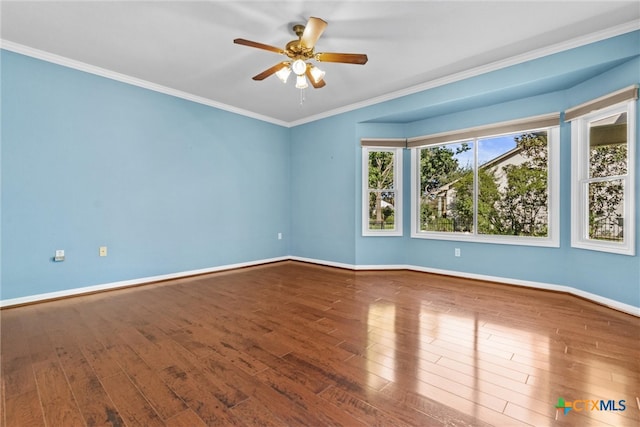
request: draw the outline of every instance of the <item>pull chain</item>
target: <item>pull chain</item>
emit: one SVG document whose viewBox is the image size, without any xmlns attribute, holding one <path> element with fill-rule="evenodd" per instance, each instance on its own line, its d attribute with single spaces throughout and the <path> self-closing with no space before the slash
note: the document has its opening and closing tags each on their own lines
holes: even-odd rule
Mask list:
<svg viewBox="0 0 640 427">
<path fill-rule="evenodd" d="M 303 106 L 303 104 L 305 100 L 305 89 L 300 89 L 300 106 Z"/>
</svg>

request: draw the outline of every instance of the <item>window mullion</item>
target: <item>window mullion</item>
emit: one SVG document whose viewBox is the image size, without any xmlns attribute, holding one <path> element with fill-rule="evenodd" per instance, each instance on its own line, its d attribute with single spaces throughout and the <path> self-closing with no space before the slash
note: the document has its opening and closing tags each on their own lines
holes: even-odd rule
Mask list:
<svg viewBox="0 0 640 427">
<path fill-rule="evenodd" d="M 605 182 L 615 180 L 626 180 L 628 176 L 628 174 L 624 174 L 626 175 L 619 175 L 609 176 L 603 177 L 589 178 L 584 179 L 584 182 L 590 183 Z"/>
<path fill-rule="evenodd" d="M 473 202 L 473 207 L 474 211 L 473 220 L 473 234 L 474 236 L 478 234 L 478 210 L 479 191 L 480 187 L 479 183 L 478 164 L 478 138 L 474 138 L 473 142 L 474 156 L 473 166 L 474 170 L 474 188 L 473 195 L 474 193 Z"/>
</svg>

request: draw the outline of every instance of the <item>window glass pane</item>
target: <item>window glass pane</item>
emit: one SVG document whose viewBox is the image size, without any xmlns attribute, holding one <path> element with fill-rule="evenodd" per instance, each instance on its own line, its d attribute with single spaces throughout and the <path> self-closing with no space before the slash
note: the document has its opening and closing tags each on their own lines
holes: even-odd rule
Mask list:
<svg viewBox="0 0 640 427">
<path fill-rule="evenodd" d="M 420 149 L 419 167 L 420 231 L 467 232 L 473 232 L 474 199 L 473 170 L 474 156 L 472 142 L 462 142 Z"/>
<path fill-rule="evenodd" d="M 626 175 L 627 171 L 627 113 L 618 113 L 597 121 L 591 122 L 589 126 L 589 178 L 593 178 Z"/>
<path fill-rule="evenodd" d="M 391 230 L 395 228 L 395 191 L 369 191 L 369 230 Z"/>
<path fill-rule="evenodd" d="M 589 238 L 594 240 L 623 241 L 624 213 L 624 189 L 622 180 L 612 180 L 601 182 L 593 182 L 588 184 L 589 210 Z"/>
<path fill-rule="evenodd" d="M 548 143 L 546 130 L 526 133 L 482 139 L 478 141 L 478 181 L 478 234 L 544 237 L 548 236 Z"/>
<path fill-rule="evenodd" d="M 362 236 L 397 236 L 402 235 L 402 159 L 403 153 L 402 148 L 375 148 L 363 147 L 363 164 L 362 177 L 363 195 L 362 212 Z"/>
<path fill-rule="evenodd" d="M 384 189 L 394 189 L 394 153 L 386 151 L 371 151 L 369 154 L 369 174 L 368 178 L 369 184 L 369 189 L 381 190 Z"/>
</svg>

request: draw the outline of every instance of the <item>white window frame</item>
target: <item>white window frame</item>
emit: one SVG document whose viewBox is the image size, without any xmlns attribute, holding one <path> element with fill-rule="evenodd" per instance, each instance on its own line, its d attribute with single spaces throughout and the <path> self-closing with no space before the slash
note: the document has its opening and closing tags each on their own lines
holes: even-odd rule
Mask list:
<svg viewBox="0 0 640 427">
<path fill-rule="evenodd" d="M 402 180 L 403 148 L 395 147 L 370 147 L 366 146 L 362 148 L 362 236 L 402 236 L 403 232 L 402 217 L 403 217 Z M 393 190 L 395 194 L 394 219 L 394 228 L 387 230 L 373 230 L 369 229 L 369 188 L 368 184 L 369 178 L 369 152 L 390 152 L 394 154 Z"/>
<path fill-rule="evenodd" d="M 411 153 L 411 238 L 442 240 L 477 242 L 485 243 L 515 245 L 549 247 L 560 247 L 560 232 L 560 199 L 559 195 L 560 179 L 560 137 L 559 126 L 554 126 L 530 129 L 523 126 L 520 130 L 510 130 L 509 132 L 490 135 L 485 135 L 459 140 L 454 140 L 412 148 Z M 419 190 L 419 160 L 418 149 L 444 145 L 459 142 L 469 141 L 473 143 L 475 164 L 477 159 L 478 140 L 505 135 L 510 135 L 524 132 L 547 130 L 548 155 L 548 189 L 549 193 L 548 202 L 548 237 L 512 236 L 477 234 L 477 227 L 474 227 L 474 233 L 462 233 L 421 231 L 419 227 Z M 477 206 L 477 168 L 474 163 L 474 184 L 476 188 L 474 206 Z M 474 216 L 474 223 L 477 223 L 477 207 Z"/>
<path fill-rule="evenodd" d="M 635 184 L 636 110 L 636 100 L 629 100 L 581 116 L 571 120 L 572 178 L 571 189 L 571 217 L 572 221 L 571 240 L 571 246 L 576 248 L 635 256 L 635 204 Z M 622 180 L 624 188 L 623 196 L 624 204 L 623 210 L 624 218 L 624 242 L 618 242 L 588 239 L 589 220 L 588 193 L 588 183 L 594 181 L 588 177 L 589 147 L 589 123 L 612 115 L 617 113 L 627 113 L 627 156 L 628 162 L 626 175 L 615 177 L 608 177 Z"/>
</svg>

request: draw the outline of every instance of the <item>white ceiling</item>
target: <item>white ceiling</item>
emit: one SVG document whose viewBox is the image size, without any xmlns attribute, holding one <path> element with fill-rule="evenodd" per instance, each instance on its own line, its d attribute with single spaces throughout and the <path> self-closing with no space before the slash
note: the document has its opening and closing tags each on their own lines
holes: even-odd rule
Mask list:
<svg viewBox="0 0 640 427">
<path fill-rule="evenodd" d="M 188 94 L 207 103 L 280 124 L 292 125 L 414 91 L 442 81 L 521 61 L 539 54 L 553 52 L 639 27 L 640 5 L 638 1 L 344 1 L 204 1 L 196 2 L 174 1 L 44 1 L 4 1 L 0 2 L 2 46 L 12 50 L 30 52 L 42 51 L 157 85 L 170 93 Z M 282 60 L 279 54 L 234 44 L 232 39 L 243 38 L 283 48 L 287 42 L 296 38 L 291 29 L 294 23 L 305 23 L 310 16 L 320 17 L 330 24 L 316 45 L 316 52 L 366 53 L 370 59 L 366 65 L 322 63 L 327 84 L 323 89 L 305 89 L 305 102 L 300 106 L 300 94 L 291 78 L 285 86 L 274 75 L 259 83 L 250 78 Z"/>
</svg>

